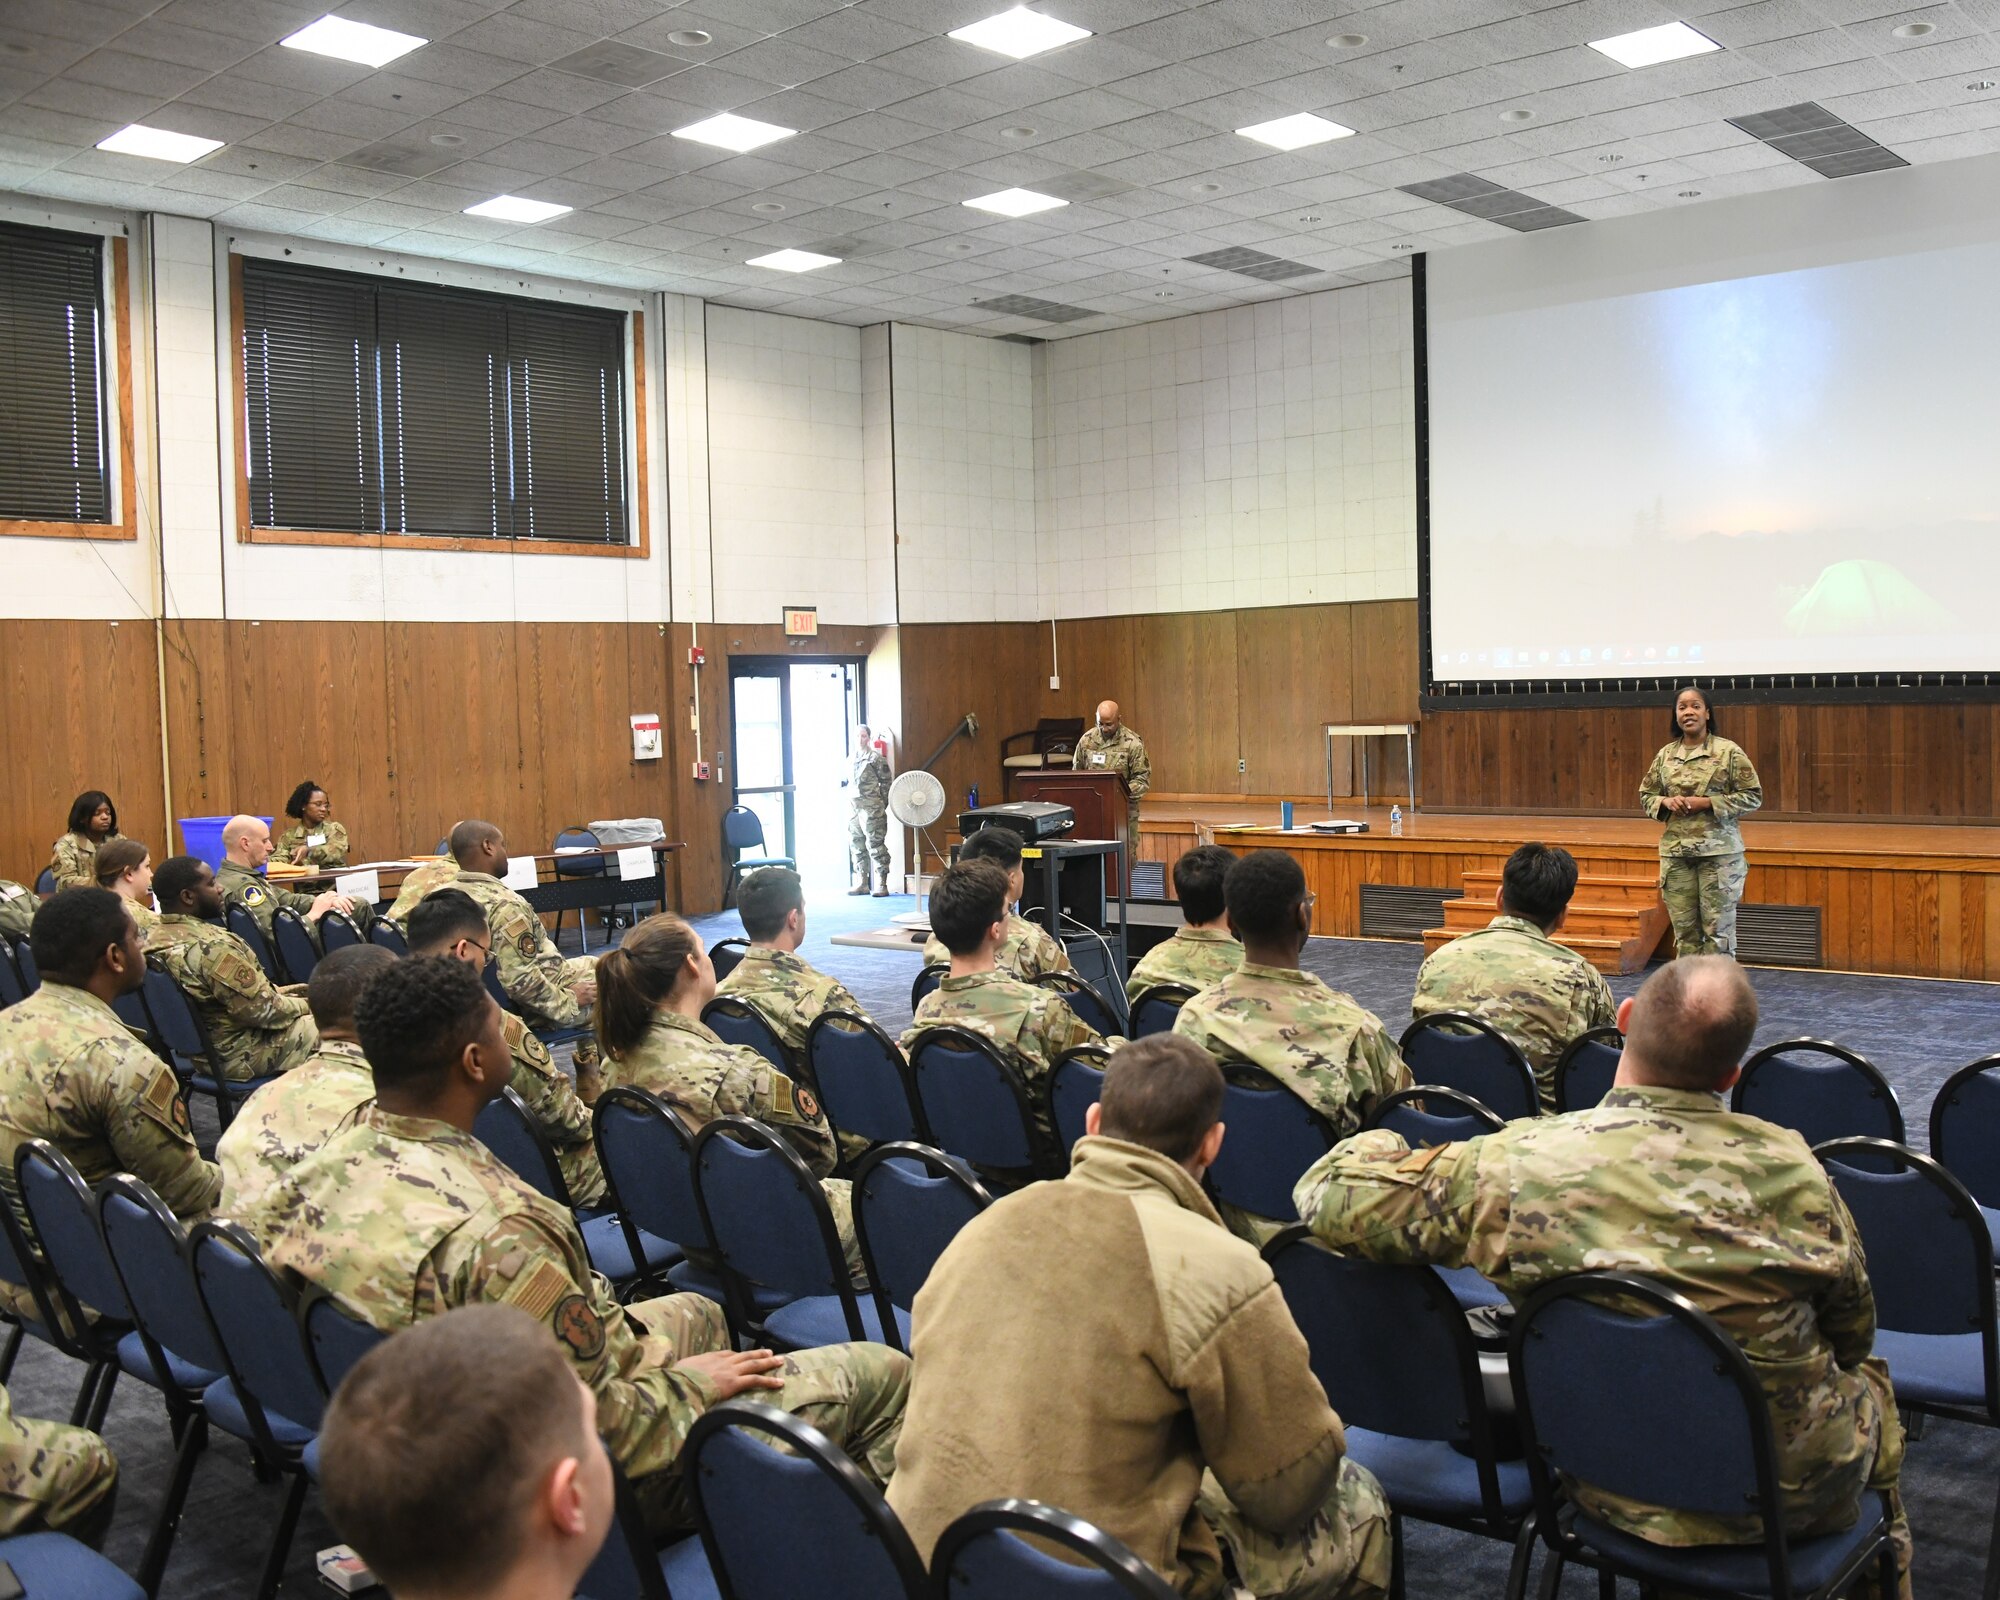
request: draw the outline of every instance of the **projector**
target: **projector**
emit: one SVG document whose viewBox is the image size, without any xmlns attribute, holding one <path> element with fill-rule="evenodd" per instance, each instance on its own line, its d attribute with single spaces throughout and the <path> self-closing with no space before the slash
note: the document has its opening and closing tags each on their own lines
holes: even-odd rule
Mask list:
<svg viewBox="0 0 2000 1600">
<path fill-rule="evenodd" d="M 1074 811 L 1070 806 L 1049 802 L 1026 801 L 987 806 L 959 814 L 957 821 L 961 837 L 968 837 L 982 826 L 999 826 L 1015 833 L 1027 844 L 1070 831 L 1075 825 Z"/>
</svg>

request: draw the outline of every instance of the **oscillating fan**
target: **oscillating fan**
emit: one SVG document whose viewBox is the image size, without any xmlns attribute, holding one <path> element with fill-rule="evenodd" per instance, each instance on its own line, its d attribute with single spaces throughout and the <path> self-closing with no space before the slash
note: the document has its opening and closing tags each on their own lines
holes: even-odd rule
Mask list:
<svg viewBox="0 0 2000 1600">
<path fill-rule="evenodd" d="M 890 813 L 903 825 L 916 829 L 925 848 L 929 848 L 928 838 L 924 830 L 944 813 L 947 798 L 941 782 L 928 770 L 916 769 L 897 775 L 890 788 L 888 802 Z M 920 853 L 919 868 L 923 864 Z M 918 909 L 923 910 L 921 900 Z"/>
</svg>

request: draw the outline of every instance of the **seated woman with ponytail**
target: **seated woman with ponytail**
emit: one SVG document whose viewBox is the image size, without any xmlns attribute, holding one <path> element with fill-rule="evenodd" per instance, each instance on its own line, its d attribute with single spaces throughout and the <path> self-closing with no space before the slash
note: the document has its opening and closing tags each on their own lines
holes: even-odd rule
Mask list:
<svg viewBox="0 0 2000 1600">
<path fill-rule="evenodd" d="M 783 1135 L 823 1185 L 852 1276 L 861 1282 L 862 1268 L 853 1230 L 849 1182 L 829 1178 L 838 1157 L 835 1135 L 810 1089 L 783 1074 L 753 1048 L 726 1043 L 699 1019 L 703 1008 L 717 992 L 717 980 L 703 940 L 683 918 L 665 912 L 646 919 L 597 960 L 594 1025 L 602 1053 L 605 1088 L 631 1084 L 661 1096 L 696 1130 L 718 1116 L 736 1114 L 755 1117 Z"/>
</svg>

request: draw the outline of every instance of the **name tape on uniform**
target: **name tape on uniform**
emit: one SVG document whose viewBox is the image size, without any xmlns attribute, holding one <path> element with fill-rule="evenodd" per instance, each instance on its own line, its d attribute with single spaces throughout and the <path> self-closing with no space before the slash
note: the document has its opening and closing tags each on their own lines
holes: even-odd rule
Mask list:
<svg viewBox="0 0 2000 1600">
<path fill-rule="evenodd" d="M 346 872 L 338 875 L 335 880 L 335 889 L 337 893 L 372 906 L 382 898 L 378 871 L 371 869 Z"/>
<path fill-rule="evenodd" d="M 649 878 L 655 875 L 654 854 L 649 846 L 621 847 L 616 854 L 617 876 L 622 880 L 637 880 Z"/>
</svg>

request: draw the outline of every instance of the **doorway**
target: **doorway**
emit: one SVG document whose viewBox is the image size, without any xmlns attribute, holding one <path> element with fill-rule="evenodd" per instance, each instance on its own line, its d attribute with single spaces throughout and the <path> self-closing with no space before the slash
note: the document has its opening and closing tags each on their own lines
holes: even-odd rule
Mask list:
<svg viewBox="0 0 2000 1600">
<path fill-rule="evenodd" d="M 843 784 L 850 774 L 855 728 L 863 721 L 864 659 L 858 658 L 739 657 L 730 662 L 736 803 L 755 811 L 763 825 L 767 854 L 792 856 L 809 895 L 841 892 L 848 884 L 848 822 L 851 796 Z"/>
</svg>

